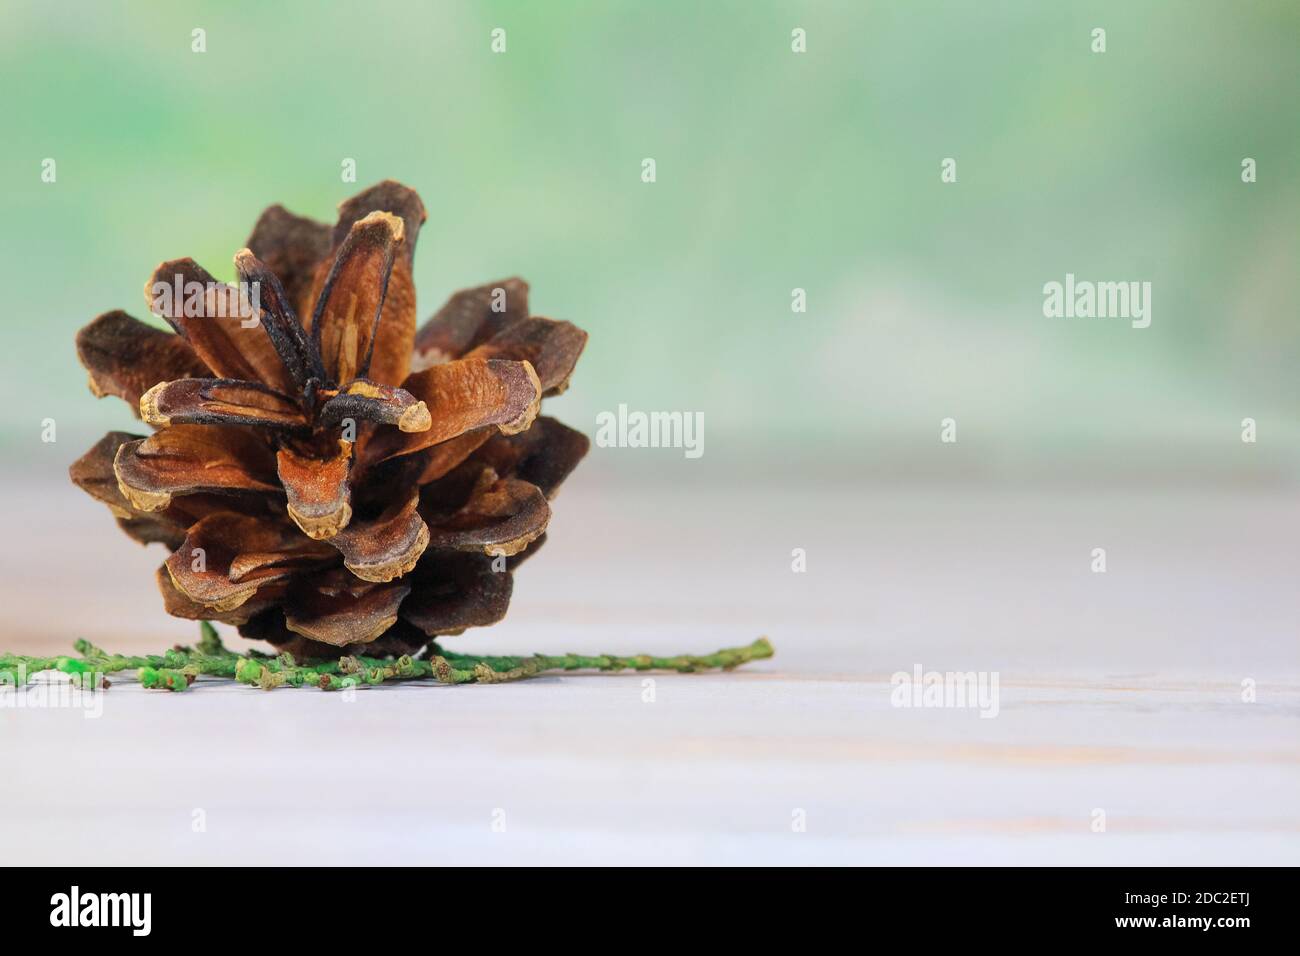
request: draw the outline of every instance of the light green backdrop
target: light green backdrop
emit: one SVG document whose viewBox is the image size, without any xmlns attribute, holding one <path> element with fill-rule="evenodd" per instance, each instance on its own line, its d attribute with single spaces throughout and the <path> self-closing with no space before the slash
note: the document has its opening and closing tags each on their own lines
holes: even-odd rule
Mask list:
<svg viewBox="0 0 1300 956">
<path fill-rule="evenodd" d="M 592 434 L 596 412 L 617 407 L 705 412 L 709 456 L 797 468 L 925 471 L 940 456 L 939 419 L 955 416 L 967 470 L 1008 475 L 1157 469 L 1166 474 L 1288 479 L 1300 471 L 1300 322 L 1297 318 L 1300 6 L 1292 2 L 675 3 L 5 3 L 0 6 L 4 316 L 0 459 L 14 467 L 40 456 L 40 419 L 60 422 L 60 458 L 70 461 L 101 430 L 127 423 L 117 404 L 90 398 L 71 346 L 75 330 L 100 311 L 123 306 L 143 318 L 142 282 L 161 259 L 190 254 L 223 278 L 261 208 L 274 201 L 323 219 L 352 191 L 389 176 L 418 187 L 429 209 L 415 264 L 422 316 L 457 287 L 517 273 L 532 282 L 534 312 L 573 320 L 591 332 L 590 347 L 557 414 Z M 1065 276 L 1153 283 L 1153 326 L 1139 332 L 1122 321 L 1044 319 L 1041 287 Z M 1239 421 L 1259 421 L 1260 445 L 1242 449 Z M 1258 161 L 1258 183 L 1241 183 L 1242 157 Z M 942 158 L 957 159 L 958 182 L 940 183 Z M 791 314 L 793 287 L 807 289 L 808 313 Z M 656 159 L 658 182 L 640 182 L 642 158 Z M 492 28 L 506 29 L 507 53 L 490 52 Z M 356 159 L 358 184 L 341 182 L 342 159 Z M 792 28 L 807 30 L 807 53 L 791 52 Z M 1092 28 L 1107 29 L 1107 52 L 1091 52 Z M 40 181 L 43 158 L 57 160 L 57 183 Z M 191 52 L 193 28 L 206 29 L 207 53 Z"/>
</svg>

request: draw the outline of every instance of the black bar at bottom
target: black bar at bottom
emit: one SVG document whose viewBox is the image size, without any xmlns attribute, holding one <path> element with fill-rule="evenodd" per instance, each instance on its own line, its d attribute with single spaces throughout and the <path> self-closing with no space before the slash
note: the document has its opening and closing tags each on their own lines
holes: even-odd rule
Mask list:
<svg viewBox="0 0 1300 956">
<path fill-rule="evenodd" d="M 569 929 L 588 939 L 603 925 L 620 934 L 637 925 L 673 933 L 691 926 L 741 933 L 781 925 L 800 931 L 857 925 L 858 932 L 917 931 L 934 941 L 946 933 L 1035 931 L 1055 940 L 1127 936 L 1146 941 L 1200 937 L 1220 944 L 1271 937 L 1292 925 L 1291 870 L 1258 868 L 1006 869 L 555 869 L 541 875 L 529 869 L 387 869 L 345 866 L 307 869 L 275 868 L 42 868 L 8 872 L 5 912 L 9 943 L 31 936 L 116 937 L 127 944 L 233 934 L 295 935 L 313 925 L 330 935 L 321 942 L 373 941 L 376 924 L 419 930 L 445 924 L 439 938 L 456 938 L 461 930 L 528 928 L 530 932 Z"/>
</svg>

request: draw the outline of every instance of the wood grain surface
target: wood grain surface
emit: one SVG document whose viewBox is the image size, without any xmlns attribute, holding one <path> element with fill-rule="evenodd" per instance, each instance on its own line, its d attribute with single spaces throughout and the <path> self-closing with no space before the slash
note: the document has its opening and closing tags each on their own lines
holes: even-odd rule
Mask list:
<svg viewBox="0 0 1300 956">
<path fill-rule="evenodd" d="M 876 863 L 907 864 L 1300 863 L 1300 616 L 1296 592 L 1300 507 L 1283 495 L 1198 491 L 1156 494 L 937 488 L 757 485 L 736 490 L 610 482 L 597 470 L 577 474 L 558 501 L 548 551 L 521 570 L 508 622 L 450 645 L 492 652 L 703 652 L 769 635 L 777 657 L 729 674 L 567 675 L 513 685 L 388 687 L 343 695 L 201 683 L 188 694 L 167 695 L 116 682 L 96 719 L 78 710 L 0 707 L 0 838 L 12 863 Z M 5 648 L 43 653 L 83 635 L 112 650 L 150 651 L 195 637 L 194 626 L 164 616 L 150 577 L 164 553 L 128 542 L 98 506 L 59 486 L 8 481 L 4 516 L 31 551 L 4 556 Z M 976 709 L 893 707 L 891 674 L 921 668 L 998 674 L 998 716 L 985 720 Z M 1090 572 L 1090 551 L 1107 547 L 1107 573 Z M 792 548 L 807 549 L 808 572 L 791 572 Z"/>
</svg>

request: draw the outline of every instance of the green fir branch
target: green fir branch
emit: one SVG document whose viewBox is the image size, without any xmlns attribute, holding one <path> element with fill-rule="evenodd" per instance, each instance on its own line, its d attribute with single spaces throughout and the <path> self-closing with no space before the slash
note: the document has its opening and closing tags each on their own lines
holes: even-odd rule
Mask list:
<svg viewBox="0 0 1300 956">
<path fill-rule="evenodd" d="M 82 687 L 98 675 L 106 686 L 105 676 L 133 670 L 142 687 L 183 693 L 201 677 L 231 680 L 268 690 L 284 686 L 313 686 L 330 691 L 394 681 L 431 680 L 444 684 L 499 683 L 531 678 L 548 672 L 590 670 L 602 672 L 668 670 L 684 673 L 715 669 L 730 670 L 745 663 L 774 656 L 771 643 L 764 637 L 745 647 L 723 649 L 708 655 L 651 656 L 581 655 L 485 656 L 450 652 L 431 642 L 423 657 L 375 658 L 349 655 L 335 660 L 295 660 L 291 654 L 237 653 L 226 648 L 210 622 L 200 622 L 200 640 L 195 648 L 177 646 L 159 655 L 132 656 L 109 653 L 83 639 L 73 645 L 80 657 L 46 657 L 0 654 L 0 685 L 22 685 L 36 672 L 52 670 L 67 674 Z"/>
</svg>

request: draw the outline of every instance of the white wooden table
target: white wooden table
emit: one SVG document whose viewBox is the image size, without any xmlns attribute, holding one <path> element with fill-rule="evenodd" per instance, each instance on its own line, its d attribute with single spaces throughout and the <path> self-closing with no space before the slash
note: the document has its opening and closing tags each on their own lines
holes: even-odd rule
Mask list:
<svg viewBox="0 0 1300 956">
<path fill-rule="evenodd" d="M 557 676 L 498 686 L 394 686 L 344 695 L 205 684 L 169 696 L 117 681 L 95 720 L 74 709 L 0 709 L 0 843 L 11 863 L 1039 863 L 1300 864 L 1299 503 L 1280 494 L 1207 492 L 1132 494 L 982 489 L 752 486 L 722 490 L 614 480 L 596 468 L 579 471 L 559 499 L 548 550 L 521 570 L 507 623 L 447 645 L 493 652 L 703 652 L 770 635 L 778 656 L 729 674 L 655 675 L 651 703 L 641 674 Z M 194 627 L 163 615 L 150 575 L 164 554 L 126 541 L 99 507 L 69 488 L 8 480 L 4 520 L 43 561 L 6 550 L 0 583 L 7 649 L 47 653 L 81 635 L 114 650 L 146 652 L 195 637 Z M 998 673 L 999 716 L 983 720 L 975 710 L 891 707 L 891 673 L 923 669 Z M 1090 551 L 1107 547 L 1108 572 L 1090 572 Z M 807 549 L 808 572 L 791 573 L 793 547 Z M 1242 681 L 1254 681 L 1256 701 L 1242 701 Z"/>
</svg>

